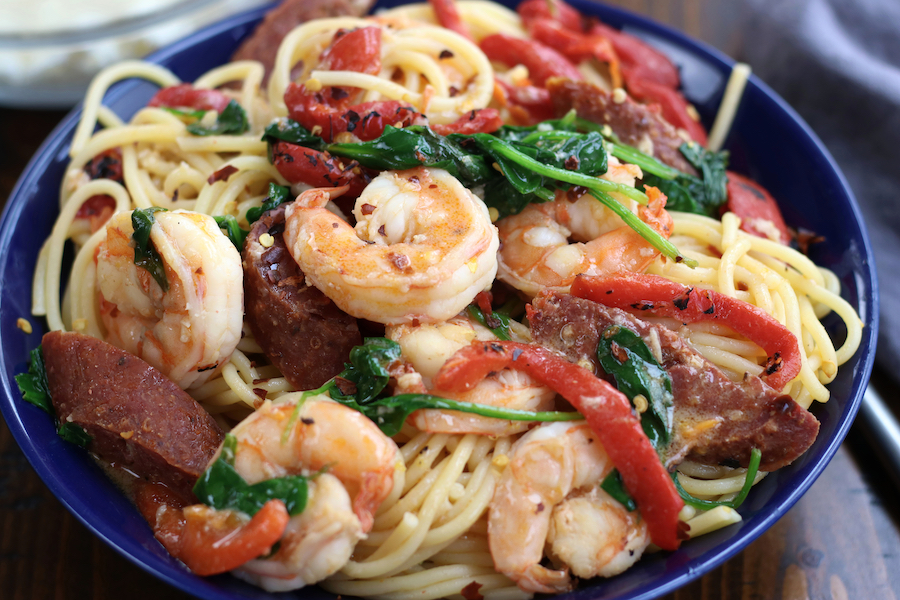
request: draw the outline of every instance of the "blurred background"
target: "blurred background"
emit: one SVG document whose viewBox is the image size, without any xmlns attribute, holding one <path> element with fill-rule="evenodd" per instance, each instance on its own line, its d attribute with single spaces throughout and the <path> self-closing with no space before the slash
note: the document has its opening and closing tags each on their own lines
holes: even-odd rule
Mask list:
<svg viewBox="0 0 900 600">
<path fill-rule="evenodd" d="M 875 384 L 889 404 L 900 404 L 897 395 L 900 367 L 900 257 L 900 151 L 900 2 L 890 0 L 610 0 L 613 4 L 660 21 L 751 65 L 755 74 L 781 94 L 810 124 L 840 164 L 863 209 L 875 251 L 882 295 L 881 325 Z M 867 438 L 869 432 L 857 424 L 830 466 L 808 494 L 770 531 L 725 565 L 670 596 L 679 600 L 724 598 L 804 600 L 861 598 L 897 598 L 900 594 L 900 504 L 896 487 Z M 264 0 L 83 0 L 39 0 L 0 0 L 0 202 L 5 202 L 23 168 L 43 140 L 81 96 L 93 72 L 108 63 L 148 53 L 204 25 L 259 4 Z M 187 598 L 128 563 L 91 534 L 66 511 L 39 480 L 0 421 L 0 599 L 25 599 Z"/>
</svg>

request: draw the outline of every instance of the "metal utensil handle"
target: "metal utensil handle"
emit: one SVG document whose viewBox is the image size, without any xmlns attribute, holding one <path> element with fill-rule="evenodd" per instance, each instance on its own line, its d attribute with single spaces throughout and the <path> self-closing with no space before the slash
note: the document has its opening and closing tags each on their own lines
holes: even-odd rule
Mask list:
<svg viewBox="0 0 900 600">
<path fill-rule="evenodd" d="M 900 425 L 890 408 L 886 404 L 878 392 L 870 385 L 865 392 L 863 401 L 860 408 L 860 423 L 863 427 L 871 444 L 890 473 L 896 485 L 900 490 Z"/>
</svg>

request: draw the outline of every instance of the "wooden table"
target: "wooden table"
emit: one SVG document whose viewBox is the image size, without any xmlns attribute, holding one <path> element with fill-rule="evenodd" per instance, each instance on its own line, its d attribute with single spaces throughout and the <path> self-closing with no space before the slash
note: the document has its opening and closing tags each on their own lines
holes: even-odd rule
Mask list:
<svg viewBox="0 0 900 600">
<path fill-rule="evenodd" d="M 815 485 L 782 520 L 743 552 L 719 568 L 665 598 L 671 599 L 812 600 L 891 600 L 900 596 L 900 504 L 897 493 L 857 426 Z M 60 505 L 34 472 L 0 420 L 0 600 L 101 600 L 112 599 L 149 600 L 190 598 L 140 570 L 97 539 Z M 679 27 L 728 51 L 733 47 L 737 10 L 732 3 L 713 3 L 702 0 L 634 0 L 618 3 Z M 0 109 L 0 201 L 5 201 L 31 154 L 65 113 Z M 887 400 L 898 397 L 897 391 L 882 386 L 882 394 Z"/>
</svg>

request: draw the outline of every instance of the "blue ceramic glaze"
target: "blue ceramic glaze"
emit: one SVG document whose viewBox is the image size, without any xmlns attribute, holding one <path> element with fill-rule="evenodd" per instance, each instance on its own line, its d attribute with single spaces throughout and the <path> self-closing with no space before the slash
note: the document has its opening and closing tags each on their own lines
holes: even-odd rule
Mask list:
<svg viewBox="0 0 900 600">
<path fill-rule="evenodd" d="M 755 487 L 740 510 L 744 521 L 682 545 L 678 551 L 645 556 L 634 568 L 612 579 L 583 582 L 578 590 L 558 598 L 569 600 L 647 599 L 667 593 L 723 563 L 774 524 L 815 481 L 842 442 L 856 413 L 872 368 L 877 332 L 878 298 L 873 258 L 860 211 L 842 174 L 817 137 L 792 109 L 762 82 L 752 76 L 725 146 L 731 152 L 733 169 L 750 175 L 766 187 L 779 202 L 788 224 L 824 235 L 828 243 L 813 245 L 811 259 L 835 271 L 842 283 L 844 296 L 859 312 L 865 324 L 861 347 L 830 386 L 832 400 L 813 409 L 822 426 L 814 446 L 791 466 L 773 473 Z M 57 195 L 67 160 L 67 150 L 80 113 L 77 109 L 54 130 L 27 167 L 8 202 L 0 226 L 0 370 L 3 387 L 0 408 L 13 435 L 46 485 L 82 523 L 132 562 L 183 591 L 206 600 L 271 599 L 277 597 L 334 598 L 315 586 L 290 594 L 267 594 L 228 575 L 199 579 L 166 553 L 136 510 L 82 450 L 59 439 L 47 415 L 22 401 L 12 376 L 26 369 L 28 352 L 39 344 L 43 323 L 32 318 L 36 332 L 26 336 L 15 324 L 19 317 L 30 318 L 31 279 L 40 245 L 49 233 L 58 208 Z M 685 92 L 708 126 L 712 121 L 733 61 L 720 53 L 677 32 L 621 10 L 582 0 L 571 0 L 577 8 L 653 43 L 670 55 L 681 70 Z M 225 20 L 149 57 L 167 67 L 188 82 L 225 61 L 263 15 L 261 9 Z M 105 103 L 126 119 L 145 104 L 156 89 L 148 84 L 131 81 L 118 84 L 108 93 Z M 830 333 L 840 340 L 844 333 L 837 318 L 825 319 Z"/>
</svg>

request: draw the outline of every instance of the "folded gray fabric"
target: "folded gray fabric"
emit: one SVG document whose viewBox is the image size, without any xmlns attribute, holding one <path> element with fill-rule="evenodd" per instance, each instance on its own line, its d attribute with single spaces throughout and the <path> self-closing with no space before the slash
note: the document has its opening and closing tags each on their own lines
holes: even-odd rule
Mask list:
<svg viewBox="0 0 900 600">
<path fill-rule="evenodd" d="M 743 48 L 738 58 L 749 63 L 757 75 L 774 89 L 801 114 L 826 145 L 846 176 L 862 209 L 874 250 L 881 294 L 880 328 L 876 365 L 900 382 L 900 214 L 900 40 L 900 2 L 891 0 L 746 0 Z"/>
</svg>

